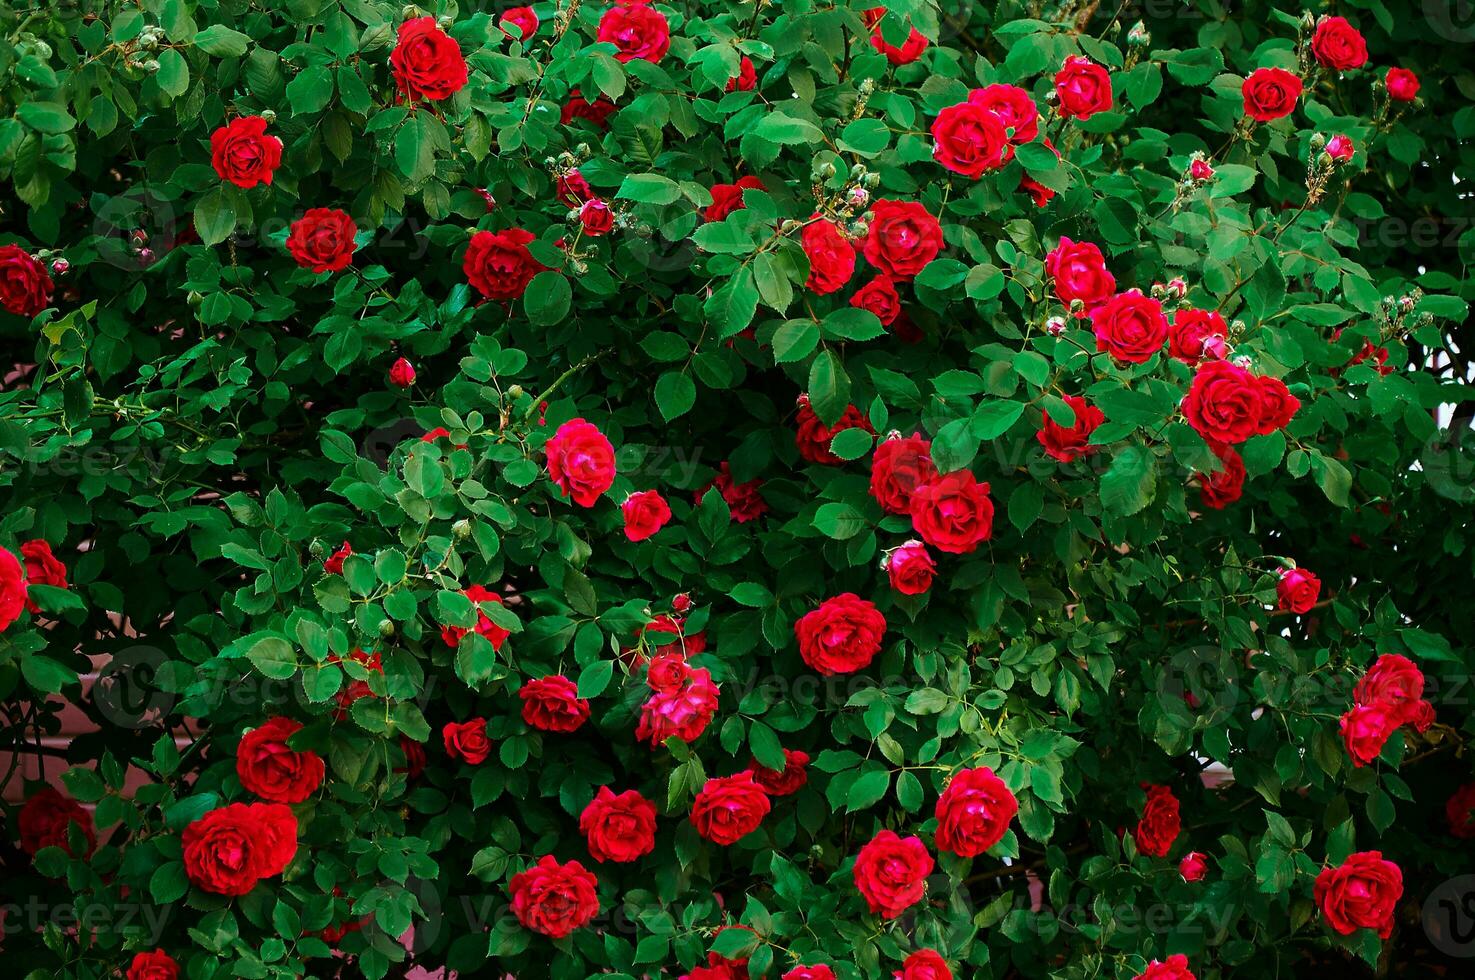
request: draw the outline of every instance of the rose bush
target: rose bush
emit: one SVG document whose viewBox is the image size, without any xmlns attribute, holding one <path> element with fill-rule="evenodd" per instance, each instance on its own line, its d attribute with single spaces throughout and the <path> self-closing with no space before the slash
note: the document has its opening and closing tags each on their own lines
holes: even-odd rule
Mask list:
<svg viewBox="0 0 1475 980">
<path fill-rule="evenodd" d="M 545 2 L 513 5 L 103 0 L 0 12 L 0 724 L 6 763 L 4 959 L 14 976 L 177 978 L 437 975 L 537 978 L 1218 978 L 1313 974 L 1439 975 L 1454 932 L 1434 928 L 1471 858 L 1471 500 L 1470 180 L 1475 177 L 1469 33 L 1451 19 L 1358 0 L 1324 16 L 1287 2 L 1127 4 Z"/>
</svg>

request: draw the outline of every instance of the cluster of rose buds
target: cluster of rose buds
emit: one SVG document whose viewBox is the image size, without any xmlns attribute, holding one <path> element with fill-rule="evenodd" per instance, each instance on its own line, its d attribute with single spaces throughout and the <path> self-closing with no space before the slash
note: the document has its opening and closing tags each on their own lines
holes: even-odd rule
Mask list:
<svg viewBox="0 0 1475 980">
<path fill-rule="evenodd" d="M 1421 289 L 1415 288 L 1411 292 L 1397 297 L 1389 296 L 1383 297 L 1375 313 L 1384 336 L 1396 336 L 1418 327 L 1425 326 L 1432 322 L 1432 316 L 1426 312 L 1410 318 L 1424 294 Z"/>
<path fill-rule="evenodd" d="M 150 247 L 150 237 L 144 229 L 139 228 L 131 232 L 128 239 L 130 251 L 134 255 L 140 266 L 147 267 L 154 261 L 155 254 Z"/>
<path fill-rule="evenodd" d="M 1350 161 L 1355 153 L 1355 148 L 1350 138 L 1339 133 L 1328 139 L 1320 132 L 1313 134 L 1309 142 L 1310 158 L 1307 175 L 1308 205 L 1313 204 L 1320 200 L 1336 168 Z"/>
<path fill-rule="evenodd" d="M 1175 278 L 1166 283 L 1153 283 L 1149 294 L 1155 299 L 1180 302 L 1186 298 L 1188 293 L 1188 284 L 1181 278 Z"/>
<path fill-rule="evenodd" d="M 1143 22 L 1139 20 L 1129 30 L 1126 38 L 1128 47 L 1124 61 L 1123 70 L 1128 71 L 1135 67 L 1151 43 L 1151 35 Z"/>
</svg>

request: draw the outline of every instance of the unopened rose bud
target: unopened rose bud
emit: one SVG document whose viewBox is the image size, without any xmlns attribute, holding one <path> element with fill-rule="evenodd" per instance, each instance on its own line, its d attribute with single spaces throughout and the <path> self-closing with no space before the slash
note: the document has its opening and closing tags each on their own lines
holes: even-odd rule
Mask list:
<svg viewBox="0 0 1475 980">
<path fill-rule="evenodd" d="M 146 230 L 139 228 L 130 233 L 130 244 L 137 248 L 141 248 L 149 244 L 150 238 Z"/>
<path fill-rule="evenodd" d="M 1233 358 L 1233 363 L 1242 369 L 1249 369 L 1253 366 L 1253 361 L 1251 357 L 1247 355 L 1238 355 Z"/>
<path fill-rule="evenodd" d="M 385 638 L 394 637 L 396 630 L 396 626 L 392 620 L 385 618 L 380 621 L 378 625 L 378 631 L 380 636 Z"/>
<path fill-rule="evenodd" d="M 1339 134 L 1332 137 L 1326 144 L 1326 153 L 1332 160 L 1340 163 L 1351 160 L 1355 152 L 1354 144 L 1351 139 L 1344 135 Z"/>
<path fill-rule="evenodd" d="M 1321 149 L 1326 145 L 1326 138 L 1323 133 L 1317 132 L 1312 135 L 1309 141 L 1309 146 L 1313 153 Z"/>
<path fill-rule="evenodd" d="M 492 212 L 496 206 L 496 202 L 494 197 L 488 189 L 478 189 L 477 194 L 483 199 L 488 213 Z"/>
<path fill-rule="evenodd" d="M 863 182 L 865 187 L 870 190 L 874 190 L 879 186 L 880 174 L 868 173 L 865 177 Z"/>
<path fill-rule="evenodd" d="M 415 383 L 416 375 L 415 367 L 406 359 L 400 356 L 392 365 L 389 372 L 389 380 L 391 384 L 402 389 L 411 387 Z"/>
<path fill-rule="evenodd" d="M 141 63 L 143 70 L 151 74 L 160 71 L 160 63 L 154 59 L 149 59 Z"/>
<path fill-rule="evenodd" d="M 455 522 L 452 528 L 453 534 L 457 539 L 462 540 L 469 538 L 472 532 L 472 527 L 469 520 L 463 518 Z"/>
<path fill-rule="evenodd" d="M 151 264 L 154 260 L 155 254 L 151 248 L 143 248 L 138 251 L 137 255 L 140 265 L 146 266 Z"/>
<path fill-rule="evenodd" d="M 1213 360 L 1224 360 L 1228 353 L 1228 348 L 1225 339 L 1215 334 L 1211 334 L 1204 339 L 1201 348 L 1204 357 Z"/>
<path fill-rule="evenodd" d="M 1151 36 L 1142 21 L 1138 21 L 1129 31 L 1127 39 L 1129 45 L 1137 47 L 1144 47 L 1151 43 Z"/>
<path fill-rule="evenodd" d="M 258 114 L 262 119 L 269 124 L 275 122 L 277 115 L 274 110 L 268 109 L 264 109 Z"/>
<path fill-rule="evenodd" d="M 1332 166 L 1336 162 L 1330 153 L 1322 152 L 1317 158 L 1317 162 L 1320 167 L 1325 168 Z"/>
<path fill-rule="evenodd" d="M 1301 20 L 1301 26 L 1303 30 L 1310 31 L 1314 29 L 1317 23 L 1317 16 L 1308 10 L 1303 16 Z"/>
<path fill-rule="evenodd" d="M 1189 172 L 1191 178 L 1197 181 L 1205 182 L 1213 179 L 1215 172 L 1213 167 L 1207 160 L 1201 158 L 1192 160 L 1190 165 Z"/>
<path fill-rule="evenodd" d="M 518 384 L 513 384 L 507 388 L 507 394 L 510 398 L 515 399 L 522 397 L 525 392 L 522 386 Z"/>
<path fill-rule="evenodd" d="M 1079 315 L 1084 313 L 1085 307 L 1084 301 L 1079 298 L 1073 298 L 1069 305 L 1070 312 L 1074 315 Z"/>
<path fill-rule="evenodd" d="M 413 5 L 405 5 L 401 11 L 401 17 L 407 20 L 417 18 L 420 14 L 419 8 Z"/>
<path fill-rule="evenodd" d="M 444 31 L 449 31 L 454 25 L 454 19 L 448 16 L 443 15 L 437 19 L 437 26 Z"/>
<path fill-rule="evenodd" d="M 683 613 L 689 611 L 692 606 L 692 601 L 688 593 L 682 593 L 675 596 L 672 601 L 672 607 L 674 612 Z"/>
<path fill-rule="evenodd" d="M 818 168 L 817 173 L 822 180 L 828 180 L 833 178 L 837 173 L 837 169 L 833 162 L 827 161 Z"/>
<path fill-rule="evenodd" d="M 1178 299 L 1182 299 L 1186 297 L 1188 289 L 1187 283 L 1182 278 L 1174 278 L 1168 282 L 1167 287 L 1168 293 Z"/>
<path fill-rule="evenodd" d="M 203 294 L 194 290 L 187 292 L 187 304 L 193 307 L 201 305 L 203 299 Z"/>
<path fill-rule="evenodd" d="M 1415 301 L 1413 297 L 1405 295 L 1399 299 L 1399 307 L 1402 312 L 1406 314 L 1412 312 L 1415 306 Z"/>
<path fill-rule="evenodd" d="M 1045 328 L 1047 333 L 1052 336 L 1059 336 L 1065 332 L 1066 326 L 1065 318 L 1058 316 L 1052 316 L 1046 322 Z"/>
<path fill-rule="evenodd" d="M 1150 291 L 1150 295 L 1155 298 L 1163 298 L 1166 294 L 1166 288 L 1164 284 L 1157 282 L 1152 284 Z"/>
<path fill-rule="evenodd" d="M 848 201 L 854 208 L 864 208 L 868 203 L 870 199 L 870 195 L 868 190 L 862 187 L 853 187 L 850 191 L 848 197 Z"/>
<path fill-rule="evenodd" d="M 67 259 L 59 257 L 53 260 L 50 267 L 53 275 L 60 276 L 66 275 L 70 268 L 70 264 Z"/>
</svg>

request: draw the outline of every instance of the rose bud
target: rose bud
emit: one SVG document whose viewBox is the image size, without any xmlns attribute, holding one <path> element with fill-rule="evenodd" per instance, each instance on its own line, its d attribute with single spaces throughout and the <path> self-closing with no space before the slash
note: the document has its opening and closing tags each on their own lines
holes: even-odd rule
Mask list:
<svg viewBox="0 0 1475 980">
<path fill-rule="evenodd" d="M 606 235 L 613 229 L 614 223 L 613 213 L 604 201 L 597 199 L 593 199 L 584 203 L 580 208 L 578 214 L 585 234 L 594 237 Z"/>
<path fill-rule="evenodd" d="M 392 364 L 389 373 L 389 382 L 398 388 L 409 388 L 414 384 L 416 377 L 416 372 L 412 364 L 406 359 L 401 357 Z"/>
<path fill-rule="evenodd" d="M 682 613 L 689 611 L 692 606 L 692 601 L 688 593 L 680 593 L 673 598 L 672 603 L 672 607 L 675 612 Z"/>
<path fill-rule="evenodd" d="M 491 212 L 495 209 L 496 203 L 495 199 L 488 189 L 477 189 L 476 193 L 484 200 L 487 212 Z"/>
<path fill-rule="evenodd" d="M 1355 153 L 1353 143 L 1347 136 L 1339 134 L 1332 137 L 1326 145 L 1326 153 L 1333 161 L 1340 162 L 1350 161 Z"/>
<path fill-rule="evenodd" d="M 1206 856 L 1199 852 L 1194 851 L 1184 856 L 1179 865 L 1180 874 L 1185 882 L 1193 882 L 1201 880 L 1205 877 L 1208 869 L 1208 864 Z"/>
<path fill-rule="evenodd" d="M 1191 178 L 1198 181 L 1210 181 L 1215 175 L 1215 171 L 1211 164 L 1205 159 L 1195 159 L 1190 163 L 1189 173 Z"/>
<path fill-rule="evenodd" d="M 66 258 L 58 257 L 51 262 L 51 271 L 53 275 L 60 276 L 66 275 L 70 268 L 70 264 Z"/>
</svg>

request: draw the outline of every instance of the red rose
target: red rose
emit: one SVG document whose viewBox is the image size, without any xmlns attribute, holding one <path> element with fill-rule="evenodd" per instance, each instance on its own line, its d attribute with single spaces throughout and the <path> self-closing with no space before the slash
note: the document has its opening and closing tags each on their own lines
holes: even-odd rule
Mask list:
<svg viewBox="0 0 1475 980">
<path fill-rule="evenodd" d="M 506 300 L 522 296 L 532 278 L 547 269 L 533 257 L 525 245 L 536 237 L 520 227 L 500 232 L 478 231 L 473 234 L 463 260 L 463 270 L 470 284 L 487 299 Z"/>
<path fill-rule="evenodd" d="M 1378 850 L 1352 853 L 1340 866 L 1323 868 L 1315 883 L 1314 897 L 1329 928 L 1341 935 L 1349 935 L 1362 927 L 1376 930 L 1380 938 L 1387 939 L 1391 935 L 1395 908 L 1403 892 L 1403 877 L 1398 865 L 1384 859 Z"/>
<path fill-rule="evenodd" d="M 1450 833 L 1455 837 L 1466 840 L 1475 838 L 1475 783 L 1467 783 L 1460 786 L 1446 803 L 1445 811 Z"/>
<path fill-rule="evenodd" d="M 1007 786 L 989 767 L 962 770 L 955 774 L 936 804 L 937 829 L 936 847 L 966 858 L 973 858 L 985 853 L 1003 839 L 1019 809 L 1017 799 Z"/>
<path fill-rule="evenodd" d="M 714 202 L 703 211 L 705 222 L 721 221 L 737 210 L 745 209 L 746 205 L 743 200 L 743 192 L 748 189 L 765 190 L 765 186 L 759 178 L 750 175 L 741 177 L 733 184 L 716 184 L 710 190 Z"/>
<path fill-rule="evenodd" d="M 575 418 L 562 424 L 546 445 L 547 462 L 550 479 L 560 488 L 561 495 L 584 507 L 593 507 L 600 496 L 612 486 L 616 473 L 614 450 L 607 437 L 595 426 L 582 418 Z"/>
<path fill-rule="evenodd" d="M 884 617 L 874 604 L 851 593 L 842 593 L 823 602 L 796 622 L 794 628 L 803 661 L 821 675 L 852 673 L 869 665 L 880 649 L 887 625 Z"/>
<path fill-rule="evenodd" d="M 297 847 L 297 819 L 288 807 L 279 803 L 247 804 L 234 803 L 207 813 L 187 826 L 182 836 L 184 866 L 189 880 L 204 891 L 235 897 L 248 893 L 260 879 L 280 874 L 295 854 Z"/>
<path fill-rule="evenodd" d="M 555 182 L 555 196 L 560 203 L 572 210 L 580 208 L 583 203 L 596 198 L 591 187 L 578 169 L 572 168 L 560 173 Z"/>
<path fill-rule="evenodd" d="M 926 543 L 942 551 L 953 554 L 972 553 L 981 542 L 991 539 L 994 509 L 989 493 L 989 483 L 979 483 L 970 471 L 963 470 L 946 474 L 918 487 L 912 495 L 911 515 L 914 529 Z"/>
<path fill-rule="evenodd" d="M 901 300 L 892 279 L 884 275 L 877 275 L 853 295 L 850 301 L 851 306 L 869 311 L 876 315 L 884 326 L 891 326 L 902 313 Z"/>
<path fill-rule="evenodd" d="M 993 112 L 1009 131 L 1009 142 L 1016 145 L 1034 141 L 1038 133 L 1038 107 L 1028 91 L 1018 86 L 1006 84 L 992 84 L 981 89 L 970 91 L 969 101 Z"/>
<path fill-rule="evenodd" d="M 322 783 L 325 772 L 322 757 L 310 750 L 293 750 L 286 745 L 288 739 L 303 727 L 300 723 L 286 717 L 273 717 L 257 728 L 243 736 L 236 750 L 236 770 L 243 787 L 260 798 L 275 803 L 299 803 L 307 799 Z"/>
<path fill-rule="evenodd" d="M 571 92 L 568 100 L 561 109 L 561 123 L 566 126 L 577 119 L 586 120 L 599 129 L 605 129 L 608 124 L 608 118 L 617 108 L 615 104 L 603 96 L 597 96 L 594 102 L 587 101 L 577 89 Z"/>
<path fill-rule="evenodd" d="M 1368 50 L 1363 35 L 1344 18 L 1339 16 L 1323 16 L 1318 20 L 1311 42 L 1311 50 L 1318 63 L 1325 67 L 1340 71 L 1358 68 L 1368 62 Z"/>
<path fill-rule="evenodd" d="M 1333 160 L 1340 163 L 1349 162 L 1355 154 L 1355 145 L 1350 138 L 1342 134 L 1338 134 L 1331 137 L 1325 145 L 1324 152 Z"/>
<path fill-rule="evenodd" d="M 274 172 L 281 163 L 283 144 L 277 137 L 266 135 L 267 120 L 254 115 L 239 117 L 216 129 L 211 136 L 212 166 L 221 178 L 244 189 L 250 189 L 261 183 L 271 185 Z"/>
<path fill-rule="evenodd" d="M 1226 351 L 1225 344 L 1228 334 L 1228 327 L 1219 312 L 1190 308 L 1175 310 L 1169 332 L 1169 354 L 1174 358 L 1192 366 L 1207 356 L 1222 360 Z"/>
<path fill-rule="evenodd" d="M 782 975 L 781 980 L 836 980 L 835 975 L 831 967 L 823 964 L 795 967 Z"/>
<path fill-rule="evenodd" d="M 757 82 L 755 66 L 748 56 L 744 55 L 740 59 L 739 73 L 727 81 L 725 92 L 730 93 L 737 91 L 751 91 L 755 89 Z"/>
<path fill-rule="evenodd" d="M 28 607 L 29 602 L 25 574 L 21 563 L 14 554 L 0 546 L 0 631 L 4 630 L 16 621 L 22 611 Z"/>
<path fill-rule="evenodd" d="M 1258 378 L 1242 367 L 1227 361 L 1209 361 L 1199 366 L 1183 404 L 1183 411 L 1190 425 L 1210 443 L 1233 444 L 1244 442 L 1259 431 L 1264 411 L 1262 391 Z"/>
<path fill-rule="evenodd" d="M 901 970 L 893 972 L 895 980 L 953 980 L 953 974 L 942 956 L 933 949 L 921 949 L 910 954 L 903 962 Z"/>
<path fill-rule="evenodd" d="M 831 426 L 826 426 L 812 409 L 807 396 L 800 396 L 798 403 L 797 429 L 795 443 L 801 457 L 809 462 L 826 465 L 842 465 L 845 461 L 831 452 L 830 445 L 835 435 L 847 429 L 858 428 L 874 435 L 875 431 L 868 419 L 853 405 L 848 405 L 838 420 Z"/>
<path fill-rule="evenodd" d="M 1409 659 L 1399 654 L 1381 654 L 1354 688 L 1354 701 L 1359 705 L 1377 705 L 1393 711 L 1400 719 L 1401 723 L 1413 720 L 1419 708 L 1425 685 L 1425 678 L 1419 667 Z"/>
<path fill-rule="evenodd" d="M 18 244 L 0 245 L 0 308 L 18 316 L 33 317 L 50 305 L 54 284 L 44 265 Z"/>
<path fill-rule="evenodd" d="M 1315 606 L 1321 587 L 1321 582 L 1315 574 L 1300 568 L 1290 568 L 1282 570 L 1277 586 L 1278 608 L 1285 611 L 1289 611 L 1299 615 L 1308 612 Z"/>
<path fill-rule="evenodd" d="M 1416 99 L 1420 88 L 1420 82 L 1415 72 L 1399 67 L 1388 68 L 1384 82 L 1391 100 L 1401 102 L 1411 102 Z"/>
<path fill-rule="evenodd" d="M 883 919 L 894 919 L 922 899 L 926 889 L 925 880 L 934 868 L 934 861 L 921 840 L 914 835 L 903 839 L 889 829 L 880 832 L 860 849 L 853 866 L 854 882 L 872 913 L 879 913 Z"/>
<path fill-rule="evenodd" d="M 1112 82 L 1107 69 L 1083 56 L 1076 55 L 1067 58 L 1054 80 L 1061 115 L 1066 118 L 1086 119 L 1099 112 L 1110 110 L 1113 102 Z"/>
<path fill-rule="evenodd" d="M 618 49 L 615 58 L 621 62 L 643 59 L 655 63 L 660 62 L 670 48 L 669 26 L 665 17 L 643 0 L 623 0 L 608 10 L 601 17 L 596 36 L 597 41 L 615 45 Z"/>
<path fill-rule="evenodd" d="M 732 477 L 729 461 L 723 461 L 714 480 L 695 494 L 695 501 L 699 504 L 708 489 L 716 488 L 728 506 L 733 520 L 743 523 L 756 519 L 769 511 L 768 504 L 761 494 L 762 481 L 756 479 L 737 484 Z"/>
<path fill-rule="evenodd" d="M 1183 954 L 1173 954 L 1165 961 L 1152 960 L 1145 971 L 1133 980 L 1196 980 L 1195 975 L 1189 970 L 1187 957 Z"/>
<path fill-rule="evenodd" d="M 898 281 L 910 281 L 939 254 L 944 243 L 940 223 L 917 201 L 876 200 L 871 212 L 869 231 L 863 247 L 865 258 L 883 274 Z"/>
<path fill-rule="evenodd" d="M 403 768 L 395 768 L 395 772 L 402 772 L 406 774 L 409 780 L 416 780 L 423 772 L 428 759 L 423 745 L 401 734 L 398 744 L 405 757 L 405 764 Z"/>
<path fill-rule="evenodd" d="M 176 961 L 160 948 L 152 952 L 137 952 L 125 974 L 125 980 L 178 980 L 179 968 Z"/>
<path fill-rule="evenodd" d="M 1098 246 L 1092 243 L 1073 241 L 1063 235 L 1057 245 L 1046 257 L 1046 270 L 1053 282 L 1056 295 L 1068 308 L 1078 298 L 1084 306 L 1076 315 L 1082 317 L 1114 295 L 1116 286 L 1115 279 L 1106 268 L 1104 258 Z"/>
<path fill-rule="evenodd" d="M 72 854 L 69 841 L 71 824 L 76 824 L 82 831 L 87 843 L 85 853 L 73 857 L 89 857 L 96 847 L 96 830 L 93 815 L 76 801 L 51 786 L 40 789 L 28 798 L 17 816 L 17 828 L 22 849 L 33 856 L 42 848 L 56 846 Z"/>
<path fill-rule="evenodd" d="M 326 208 L 314 208 L 306 211 L 301 218 L 291 224 L 285 246 L 297 264 L 316 273 L 322 273 L 342 270 L 350 264 L 355 248 L 356 224 L 350 216 L 341 210 Z"/>
<path fill-rule="evenodd" d="M 653 749 L 659 747 L 667 738 L 676 737 L 687 743 L 694 741 L 705 731 L 718 706 L 719 687 L 712 682 L 710 672 L 706 668 L 691 669 L 680 687 L 658 690 L 643 704 L 636 734 L 637 740 L 648 742 Z"/>
<path fill-rule="evenodd" d="M 661 654 L 651 658 L 647 671 L 647 684 L 652 691 L 670 691 L 679 690 L 685 683 L 690 672 L 684 655 L 680 653 Z"/>
<path fill-rule="evenodd" d="M 877 445 L 873 453 L 870 487 L 871 494 L 887 513 L 902 515 L 910 514 L 912 497 L 917 487 L 936 478 L 938 474 L 930 455 L 930 442 L 918 435 L 888 438 Z"/>
<path fill-rule="evenodd" d="M 729 776 L 709 778 L 695 798 L 689 819 L 701 837 L 723 846 L 730 846 L 756 829 L 771 809 L 770 798 L 755 781 L 751 772 L 746 770 Z"/>
<path fill-rule="evenodd" d="M 695 656 L 706 649 L 706 632 L 687 633 L 685 629 L 685 619 L 674 618 L 664 614 L 659 614 L 641 629 L 642 635 L 659 634 L 669 634 L 676 638 L 670 642 L 662 643 L 651 640 L 655 654 L 660 655 L 679 653 L 685 657 Z"/>
<path fill-rule="evenodd" d="M 854 247 L 834 222 L 821 218 L 812 221 L 805 226 L 801 234 L 801 245 L 810 264 L 810 271 L 805 286 L 820 295 L 831 293 L 843 288 L 853 275 L 857 256 Z"/>
<path fill-rule="evenodd" d="M 591 199 L 579 207 L 579 218 L 584 234 L 593 237 L 600 237 L 612 231 L 614 226 L 614 214 L 604 201 L 597 199 Z"/>
<path fill-rule="evenodd" d="M 439 28 L 434 17 L 426 16 L 405 21 L 399 27 L 396 45 L 389 57 L 396 85 L 405 99 L 438 101 L 448 98 L 465 86 L 468 80 L 467 64 L 456 41 Z"/>
<path fill-rule="evenodd" d="M 969 99 L 968 101 L 943 108 L 935 119 L 931 131 L 934 140 L 933 157 L 944 169 L 976 179 L 988 172 L 1000 169 L 1008 162 L 1009 138 L 1004 121 L 990 109 Z"/>
<path fill-rule="evenodd" d="M 510 635 L 510 631 L 498 625 L 478 607 L 475 632 L 486 638 L 491 644 L 494 650 L 499 650 Z M 474 604 L 489 603 L 503 604 L 502 596 L 479 585 L 473 585 L 460 591 Z M 441 631 L 442 639 L 448 646 L 457 647 L 463 637 L 472 631 L 465 627 L 444 624 Z"/>
<path fill-rule="evenodd" d="M 1301 78 L 1280 68 L 1261 68 L 1251 73 L 1242 84 L 1242 94 L 1245 114 L 1259 122 L 1268 122 L 1289 115 L 1294 109 L 1303 88 Z"/>
<path fill-rule="evenodd" d="M 407 359 L 400 357 L 391 366 L 388 377 L 391 384 L 400 388 L 408 388 L 414 385 L 416 374 L 413 366 Z"/>
<path fill-rule="evenodd" d="M 590 705 L 588 700 L 579 698 L 576 683 L 562 675 L 552 675 L 526 682 L 518 693 L 523 702 L 522 717 L 527 724 L 539 730 L 564 733 L 574 732 L 590 718 Z"/>
<path fill-rule="evenodd" d="M 914 28 L 908 27 L 908 36 L 900 46 L 893 45 L 885 39 L 881 23 L 886 13 L 884 6 L 867 10 L 863 15 L 866 25 L 872 29 L 871 42 L 874 49 L 885 56 L 891 65 L 896 66 L 911 64 L 921 57 L 929 45 L 929 40 Z"/>
<path fill-rule="evenodd" d="M 621 507 L 625 534 L 629 541 L 636 542 L 648 539 L 658 532 L 671 519 L 672 514 L 668 504 L 657 490 L 647 490 L 628 495 Z"/>
<path fill-rule="evenodd" d="M 557 939 L 563 938 L 590 922 L 598 913 L 597 879 L 575 859 L 560 865 L 552 855 L 544 855 L 536 864 L 513 876 L 509 884 L 513 912 L 523 926 L 534 932 Z"/>
<path fill-rule="evenodd" d="M 1372 703 L 1356 705 L 1341 717 L 1339 727 L 1345 746 L 1356 767 L 1362 767 L 1377 759 L 1389 739 L 1402 723 L 1401 712 L 1396 706 Z"/>
<path fill-rule="evenodd" d="M 26 608 L 33 613 L 39 612 L 39 607 L 29 596 L 29 587 L 35 585 L 49 586 L 65 589 L 69 588 L 64 564 L 55 557 L 48 542 L 41 539 L 35 539 L 22 544 L 20 550 L 24 563 L 27 594 L 25 600 Z"/>
<path fill-rule="evenodd" d="M 1147 796 L 1141 816 L 1133 834 L 1139 852 L 1154 857 L 1166 857 L 1181 830 L 1179 802 L 1169 787 L 1160 785 L 1147 786 Z"/>
<path fill-rule="evenodd" d="M 913 540 L 904 543 L 889 553 L 884 560 L 884 567 L 888 574 L 888 579 L 893 589 L 904 595 L 918 595 L 927 592 L 933 583 L 937 565 L 922 542 Z"/>
<path fill-rule="evenodd" d="M 637 791 L 628 790 L 616 795 L 608 786 L 601 786 L 594 799 L 583 810 L 579 819 L 579 829 L 586 837 L 591 856 L 600 862 L 609 861 L 620 863 L 632 862 L 654 850 L 657 812 L 654 805 Z"/>
<path fill-rule="evenodd" d="M 489 757 L 492 744 L 487 732 L 487 722 L 485 718 L 478 717 L 462 722 L 447 723 L 442 730 L 443 742 L 447 755 L 471 765 L 479 765 Z"/>
<path fill-rule="evenodd" d="M 342 575 L 344 561 L 354 553 L 350 543 L 346 541 L 324 561 L 323 566 L 326 573 Z"/>
<path fill-rule="evenodd" d="M 1293 419 L 1301 404 L 1289 391 L 1284 382 L 1279 379 L 1261 375 L 1258 379 L 1262 412 L 1261 422 L 1256 434 L 1267 434 L 1283 428 Z"/>
<path fill-rule="evenodd" d="M 781 770 L 774 770 L 764 767 L 754 759 L 750 762 L 749 769 L 758 785 L 771 797 L 791 795 L 808 783 L 807 768 L 810 758 L 808 754 L 800 750 L 784 749 L 785 767 Z"/>
<path fill-rule="evenodd" d="M 1063 398 L 1075 413 L 1075 422 L 1068 428 L 1057 423 L 1047 412 L 1044 416 L 1041 429 L 1036 434 L 1037 440 L 1049 456 L 1061 462 L 1068 463 L 1080 457 L 1090 455 L 1098 451 L 1100 447 L 1091 445 L 1089 441 L 1091 435 L 1105 420 L 1105 415 L 1100 409 L 1087 403 L 1083 396 L 1069 395 Z"/>
<path fill-rule="evenodd" d="M 1220 469 L 1208 474 L 1198 474 L 1202 503 L 1207 507 L 1219 510 L 1240 499 L 1247 474 L 1242 458 L 1236 450 L 1221 444 L 1210 442 L 1210 448 L 1222 465 Z"/>
<path fill-rule="evenodd" d="M 505 35 L 526 40 L 534 36 L 539 28 L 540 22 L 532 7 L 528 6 L 508 8 L 498 18 L 499 26 Z M 514 35 L 507 29 L 514 25 L 519 33 Z"/>
<path fill-rule="evenodd" d="M 1137 290 L 1129 290 L 1113 297 L 1091 313 L 1092 325 L 1097 339 L 1098 351 L 1109 353 L 1116 361 L 1126 363 L 1144 363 L 1161 350 L 1168 338 L 1168 325 L 1158 300 L 1145 296 Z"/>
<path fill-rule="evenodd" d="M 1206 876 L 1208 868 L 1207 856 L 1200 852 L 1192 851 L 1182 858 L 1179 865 L 1180 875 L 1185 882 L 1195 882 L 1201 880 Z"/>
<path fill-rule="evenodd" d="M 382 658 L 378 652 L 368 653 L 360 649 L 354 649 L 349 655 L 347 662 L 357 665 L 353 668 L 345 668 L 344 673 L 348 682 L 334 697 L 338 706 L 337 716 L 341 719 L 354 702 L 365 697 L 374 696 L 374 692 L 367 679 L 356 678 L 356 673 L 383 675 Z M 328 658 L 329 664 L 340 664 L 346 662 L 335 654 Z"/>
</svg>

